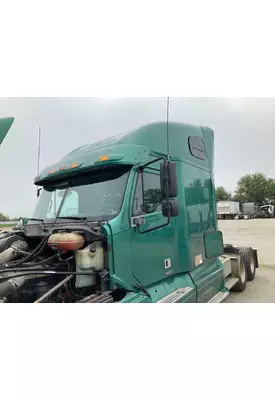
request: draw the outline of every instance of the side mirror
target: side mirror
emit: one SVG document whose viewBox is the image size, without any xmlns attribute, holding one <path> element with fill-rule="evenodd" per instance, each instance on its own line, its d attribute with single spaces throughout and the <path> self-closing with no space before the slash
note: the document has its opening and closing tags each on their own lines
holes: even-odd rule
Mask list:
<svg viewBox="0 0 275 400">
<path fill-rule="evenodd" d="M 163 200 L 162 203 L 162 210 L 163 216 L 168 217 L 168 212 L 170 208 L 170 217 L 175 217 L 179 215 L 179 209 L 178 200 L 169 200 L 169 202 L 168 202 L 165 200 Z"/>
<path fill-rule="evenodd" d="M 170 198 L 177 197 L 178 193 L 177 175 L 176 170 L 176 163 L 174 162 L 165 162 L 167 163 L 162 163 L 160 166 L 160 170 L 161 190 L 163 199 Z M 168 194 L 167 191 L 167 187 L 168 189 Z"/>
<path fill-rule="evenodd" d="M 223 237 L 222 232 L 218 231 L 214 231 L 212 232 L 206 232 L 204 235 L 205 253 L 207 258 L 213 258 L 221 256 L 224 252 Z"/>
</svg>

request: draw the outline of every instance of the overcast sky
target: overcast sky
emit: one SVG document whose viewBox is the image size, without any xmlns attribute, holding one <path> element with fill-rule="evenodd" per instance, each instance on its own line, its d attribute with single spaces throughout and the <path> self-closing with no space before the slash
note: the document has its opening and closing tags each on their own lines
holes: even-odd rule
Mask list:
<svg viewBox="0 0 275 400">
<path fill-rule="evenodd" d="M 50 164 L 56 162 L 75 147 L 130 130 L 146 123 L 166 120 L 166 98 L 0 98 L 0 117 L 14 116 L 15 121 L 8 135 L 0 148 L 0 182 L 1 188 L 0 211 L 11 216 L 30 216 L 37 200 L 33 181 L 37 168 L 37 155 L 38 127 L 42 125 L 41 160 L 41 169 Z M 215 132 L 215 175 L 216 185 L 223 185 L 229 190 L 234 190 L 238 178 L 246 173 L 259 171 L 275 177 L 275 98 L 171 98 L 170 120 L 210 126 Z"/>
</svg>

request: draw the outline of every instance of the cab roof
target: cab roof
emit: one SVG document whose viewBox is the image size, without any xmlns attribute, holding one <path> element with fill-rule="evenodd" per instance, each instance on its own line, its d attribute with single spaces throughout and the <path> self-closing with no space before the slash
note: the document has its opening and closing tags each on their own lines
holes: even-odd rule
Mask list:
<svg viewBox="0 0 275 400">
<path fill-rule="evenodd" d="M 149 160 L 150 154 L 158 154 L 167 155 L 167 122 L 157 122 L 149 124 L 128 132 L 99 141 L 93 144 L 89 144 L 79 147 L 68 154 L 57 163 L 46 168 L 35 181 L 36 184 L 44 184 L 46 181 L 60 179 L 66 175 L 105 165 L 125 164 L 132 165 L 145 163 Z M 214 137 L 213 132 L 210 128 L 174 122 L 168 123 L 168 131 L 170 155 L 172 159 L 182 159 L 199 165 L 202 167 L 212 170 L 213 164 L 213 141 Z M 189 139 L 191 137 L 195 137 L 203 140 L 205 147 L 205 155 L 204 159 L 195 158 L 191 153 Z"/>
</svg>

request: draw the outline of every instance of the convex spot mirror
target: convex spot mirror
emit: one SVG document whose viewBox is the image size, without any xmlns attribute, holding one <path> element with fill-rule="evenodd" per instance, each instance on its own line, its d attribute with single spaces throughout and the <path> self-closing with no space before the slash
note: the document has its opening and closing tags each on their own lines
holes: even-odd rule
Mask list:
<svg viewBox="0 0 275 400">
<path fill-rule="evenodd" d="M 166 199 L 167 197 L 172 198 L 177 197 L 178 193 L 177 175 L 176 170 L 176 163 L 174 162 L 167 162 L 160 165 L 160 169 L 161 191 L 163 199 Z M 167 194 L 167 190 L 168 188 L 168 192 Z"/>
<path fill-rule="evenodd" d="M 168 202 L 165 200 L 163 200 L 162 203 L 162 210 L 163 216 L 168 217 L 168 211 L 170 207 L 170 217 L 175 217 L 179 215 L 179 210 L 178 201 L 176 200 L 169 200 L 169 202 Z"/>
</svg>

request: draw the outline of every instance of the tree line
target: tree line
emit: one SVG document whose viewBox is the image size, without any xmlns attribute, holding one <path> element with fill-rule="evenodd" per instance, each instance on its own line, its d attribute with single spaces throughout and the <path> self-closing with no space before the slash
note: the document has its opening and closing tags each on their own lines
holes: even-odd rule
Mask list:
<svg viewBox="0 0 275 400">
<path fill-rule="evenodd" d="M 0 222 L 4 222 L 15 221 L 19 220 L 19 218 L 11 218 L 7 215 L 4 214 L 0 212 Z"/>
<path fill-rule="evenodd" d="M 268 177 L 262 173 L 256 173 L 252 174 L 248 174 L 240 178 L 238 182 L 236 189 L 234 193 L 229 192 L 222 186 L 216 187 L 216 195 L 217 201 L 229 200 L 241 202 L 252 202 L 259 206 L 267 204 L 275 204 L 275 179 Z"/>
</svg>

